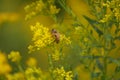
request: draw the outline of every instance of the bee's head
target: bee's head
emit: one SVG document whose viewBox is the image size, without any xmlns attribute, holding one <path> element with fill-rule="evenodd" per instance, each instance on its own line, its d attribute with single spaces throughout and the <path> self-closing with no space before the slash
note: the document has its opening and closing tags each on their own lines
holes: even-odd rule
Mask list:
<svg viewBox="0 0 120 80">
<path fill-rule="evenodd" d="M 58 32 L 54 29 L 52 29 L 51 31 L 52 33 L 56 33 Z"/>
</svg>

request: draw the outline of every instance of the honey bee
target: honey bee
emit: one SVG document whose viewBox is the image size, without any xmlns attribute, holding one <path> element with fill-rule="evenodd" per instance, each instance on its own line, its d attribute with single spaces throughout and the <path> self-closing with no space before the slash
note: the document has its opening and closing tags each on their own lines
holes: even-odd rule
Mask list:
<svg viewBox="0 0 120 80">
<path fill-rule="evenodd" d="M 52 36 L 56 39 L 55 40 L 54 42 L 59 43 L 60 41 L 60 35 L 58 31 L 54 29 L 52 29 L 51 32 Z"/>
</svg>

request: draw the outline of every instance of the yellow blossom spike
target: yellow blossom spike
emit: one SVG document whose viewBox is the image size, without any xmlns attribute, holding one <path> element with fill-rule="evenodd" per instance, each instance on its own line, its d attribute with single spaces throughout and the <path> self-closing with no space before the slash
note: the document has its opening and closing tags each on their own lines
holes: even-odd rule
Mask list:
<svg viewBox="0 0 120 80">
<path fill-rule="evenodd" d="M 17 51 L 11 51 L 9 55 L 8 54 L 8 59 L 11 59 L 12 62 L 19 62 L 21 60 L 21 56 L 19 52 Z"/>
</svg>

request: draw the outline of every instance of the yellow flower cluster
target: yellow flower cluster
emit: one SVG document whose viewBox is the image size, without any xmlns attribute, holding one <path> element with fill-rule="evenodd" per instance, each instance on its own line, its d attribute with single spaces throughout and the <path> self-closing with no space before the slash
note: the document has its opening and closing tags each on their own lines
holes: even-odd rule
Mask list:
<svg viewBox="0 0 120 80">
<path fill-rule="evenodd" d="M 61 52 L 60 51 L 58 48 L 58 47 L 62 47 L 68 45 L 72 44 L 71 43 L 70 37 L 66 37 L 65 35 L 61 34 L 60 35 L 60 42 L 59 43 L 54 45 L 56 47 L 52 50 L 54 50 L 54 53 L 52 53 L 52 59 L 55 61 L 57 61 L 61 59 L 59 58 L 64 56 L 65 55 Z"/>
<path fill-rule="evenodd" d="M 25 73 L 27 80 L 47 80 L 45 79 L 46 77 L 42 72 L 40 68 L 35 68 L 37 67 L 32 68 L 28 67 L 25 71 Z"/>
<path fill-rule="evenodd" d="M 25 20 L 29 19 L 39 13 L 44 9 L 45 5 L 42 0 L 38 0 L 38 1 L 32 3 L 28 5 L 24 8 L 27 14 L 25 18 Z"/>
<path fill-rule="evenodd" d="M 48 0 L 49 5 L 50 4 L 53 4 L 54 2 L 54 0 Z"/>
<path fill-rule="evenodd" d="M 50 5 L 50 13 L 53 14 L 57 14 L 60 10 L 61 9 L 57 9 L 55 5 Z"/>
<path fill-rule="evenodd" d="M 85 34 L 86 30 L 81 26 L 76 26 L 75 29 L 74 34 Z"/>
<path fill-rule="evenodd" d="M 38 14 L 49 15 L 53 15 L 59 13 L 60 9 L 56 7 L 54 0 L 47 0 L 44 2 L 43 0 L 39 0 L 37 1 L 32 3 L 28 5 L 24 8 L 27 14 L 25 20 L 27 20 L 34 16 Z"/>
<path fill-rule="evenodd" d="M 111 15 L 107 14 L 106 13 L 105 17 L 102 17 L 104 18 L 99 21 L 103 23 L 104 23 L 108 21 L 110 19 Z"/>
<path fill-rule="evenodd" d="M 27 66 L 31 67 L 35 67 L 37 64 L 37 60 L 35 58 L 31 57 L 27 60 L 26 64 L 27 62 Z"/>
<path fill-rule="evenodd" d="M 54 35 L 52 35 L 50 30 L 48 29 L 50 28 L 45 27 L 41 24 L 37 22 L 36 25 L 32 26 L 31 27 L 31 31 L 33 32 L 33 36 L 32 40 L 33 44 L 28 46 L 29 52 L 30 54 L 32 51 L 39 50 L 42 48 L 49 46 L 54 42 L 55 42 L 55 37 L 52 36 Z M 61 34 L 60 35 L 60 43 L 58 44 L 63 45 L 67 45 L 71 44 L 70 37 L 67 38 L 65 35 Z"/>
<path fill-rule="evenodd" d="M 105 16 L 104 15 L 103 19 L 100 20 L 100 22 L 104 23 L 111 19 L 115 17 L 118 23 L 120 19 L 120 1 L 118 0 L 110 0 L 112 1 L 107 0 L 105 4 L 104 2 L 102 5 L 103 7 L 107 7 L 107 12 Z"/>
<path fill-rule="evenodd" d="M 59 68 L 61 69 L 57 68 L 53 71 L 55 78 L 55 80 L 73 80 L 73 75 L 72 71 L 70 71 L 66 72 L 64 69 L 64 67 Z"/>
<path fill-rule="evenodd" d="M 60 54 L 58 50 L 56 48 L 55 51 L 52 55 L 52 57 L 54 61 L 58 61 L 60 58 Z"/>
<path fill-rule="evenodd" d="M 11 59 L 12 62 L 19 62 L 21 60 L 21 56 L 19 52 L 17 51 L 11 51 L 9 55 L 8 54 L 8 59 Z"/>
<path fill-rule="evenodd" d="M 40 49 L 49 45 L 54 41 L 54 39 L 51 34 L 51 33 L 48 28 L 43 26 L 42 24 L 38 23 L 37 22 L 35 26 L 31 26 L 31 31 L 33 32 L 33 36 L 32 41 L 33 41 L 33 45 L 29 45 L 28 50 L 29 48 L 29 52 L 31 52 L 35 50 L 40 50 Z"/>
<path fill-rule="evenodd" d="M 61 34 L 60 37 L 60 42 L 67 45 L 70 45 L 71 43 L 70 37 L 66 37 L 65 35 Z"/>
<path fill-rule="evenodd" d="M 45 5 L 42 0 L 38 0 L 40 1 L 36 1 L 36 3 L 35 10 L 39 12 L 41 12 Z"/>
<path fill-rule="evenodd" d="M 12 74 L 9 74 L 5 77 L 7 77 L 7 80 L 25 80 L 24 74 L 20 72 L 16 73 L 11 75 Z"/>
<path fill-rule="evenodd" d="M 6 74 L 7 74 L 12 70 L 10 66 L 7 61 L 7 59 L 4 53 L 0 52 L 0 75 L 3 74 L 1 75 Z"/>
</svg>

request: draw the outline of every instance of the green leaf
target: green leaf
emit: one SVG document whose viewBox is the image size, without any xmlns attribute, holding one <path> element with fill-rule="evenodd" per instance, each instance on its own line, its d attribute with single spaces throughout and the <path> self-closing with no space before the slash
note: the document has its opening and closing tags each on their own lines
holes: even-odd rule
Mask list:
<svg viewBox="0 0 120 80">
<path fill-rule="evenodd" d="M 118 65 L 119 66 L 120 66 L 120 62 L 116 59 L 109 57 L 108 58 L 109 61 L 114 63 Z"/>
<path fill-rule="evenodd" d="M 59 0 L 55 0 L 55 6 L 56 4 L 57 8 L 60 8 L 60 12 L 54 16 L 56 16 L 56 22 L 61 24 L 63 22 L 65 13 L 65 10 L 62 6 L 58 1 Z M 67 2 L 63 1 L 64 4 L 67 4 L 65 3 Z"/>
<path fill-rule="evenodd" d="M 95 59 L 102 58 L 102 56 L 95 56 L 91 55 L 93 56 L 87 55 L 89 56 L 80 56 L 81 59 L 87 59 L 85 58 L 90 59 Z"/>
<path fill-rule="evenodd" d="M 113 39 L 115 40 L 120 40 L 120 36 L 118 36 Z"/>
<path fill-rule="evenodd" d="M 98 68 L 102 71 L 104 68 L 103 64 L 101 63 L 99 59 L 96 59 L 96 64 Z"/>
<path fill-rule="evenodd" d="M 91 19 L 88 17 L 84 15 L 82 16 L 91 24 L 100 24 L 98 21 Z"/>
<path fill-rule="evenodd" d="M 77 23 L 72 24 L 73 27 L 77 27 L 82 25 L 78 23 Z"/>
<path fill-rule="evenodd" d="M 57 23 L 61 23 L 60 24 L 62 23 L 64 19 L 65 11 L 63 10 L 59 10 L 61 11 L 57 14 L 56 15 Z"/>
<path fill-rule="evenodd" d="M 115 31 L 115 34 L 119 34 L 117 33 L 120 32 L 120 29 L 117 28 Z"/>
<path fill-rule="evenodd" d="M 82 16 L 90 23 L 93 28 L 99 35 L 99 36 L 103 35 L 103 33 L 99 28 L 95 26 L 95 24 L 99 24 L 100 23 L 96 21 L 91 19 L 88 17 L 84 15 Z"/>
<path fill-rule="evenodd" d="M 99 72 L 92 72 L 92 78 L 94 78 L 99 77 L 101 73 Z"/>
<path fill-rule="evenodd" d="M 5 76 L 4 75 L 0 75 L 0 80 L 7 80 Z"/>
<path fill-rule="evenodd" d="M 75 73 L 74 76 L 73 80 L 79 80 L 78 73 Z"/>
<path fill-rule="evenodd" d="M 120 66 L 116 66 L 115 70 L 116 74 L 118 72 L 120 72 Z"/>
<path fill-rule="evenodd" d="M 111 34 L 105 34 L 104 37 L 104 39 L 105 37 L 107 41 L 109 41 L 113 39 Z"/>
</svg>

